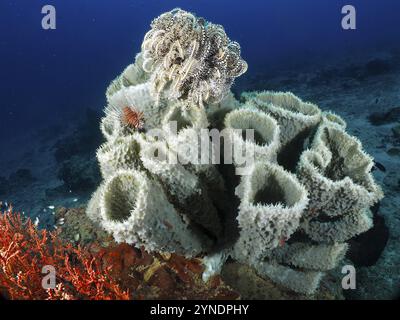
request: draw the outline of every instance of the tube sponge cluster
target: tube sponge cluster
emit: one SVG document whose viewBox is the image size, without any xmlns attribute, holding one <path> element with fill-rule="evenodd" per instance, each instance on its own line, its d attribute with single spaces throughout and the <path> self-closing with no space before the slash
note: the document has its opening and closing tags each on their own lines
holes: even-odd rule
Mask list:
<svg viewBox="0 0 400 320">
<path fill-rule="evenodd" d="M 112 82 L 107 91 L 107 106 L 100 126 L 106 141 L 98 150 L 97 156 L 104 181 L 93 195 L 86 213 L 120 242 L 126 242 L 150 251 L 175 252 L 189 257 L 206 255 L 204 262 L 209 273 L 219 270 L 222 263 L 229 257 L 251 265 L 260 275 L 297 292 L 310 294 L 316 291 L 324 271 L 335 268 L 346 253 L 349 239 L 369 229 L 372 225 L 370 207 L 383 197 L 382 191 L 375 183 L 371 174 L 372 158 L 365 153 L 360 142 L 345 132 L 346 122 L 337 115 L 320 110 L 316 105 L 304 102 L 291 93 L 271 92 L 244 92 L 239 103 L 229 91 L 234 78 L 245 72 L 247 65 L 240 57 L 239 45 L 229 40 L 222 26 L 215 25 L 182 10 L 177 9 L 162 15 L 153 21 L 134 64 L 128 66 L 118 78 Z M 199 143 L 204 129 L 225 130 L 224 143 L 218 143 L 218 151 L 225 156 L 223 148 L 228 145 L 254 151 L 254 160 L 246 169 L 246 176 L 236 177 L 223 168 L 243 169 L 239 153 L 234 153 L 231 164 L 215 165 L 214 152 L 202 150 Z M 143 116 L 144 128 L 130 127 L 124 120 L 126 108 Z M 251 129 L 254 138 L 249 140 L 244 132 Z"/>
<path fill-rule="evenodd" d="M 263 198 L 269 208 L 274 208 L 273 212 L 279 212 L 277 206 L 284 204 L 289 208 L 301 207 L 286 223 L 286 233 L 281 233 L 280 244 L 274 243 L 271 249 L 264 246 L 265 251 L 260 257 L 258 246 L 250 252 L 243 249 L 242 243 L 238 241 L 235 248 L 236 257 L 243 261 L 249 261 L 262 276 L 266 276 L 279 283 L 295 291 L 303 293 L 314 293 L 324 272 L 334 268 L 345 255 L 348 247 L 346 241 L 370 229 L 373 225 L 369 208 L 384 196 L 380 188 L 374 181 L 371 172 L 374 160 L 363 151 L 360 141 L 345 132 L 346 122 L 335 114 L 322 112 L 317 106 L 302 101 L 290 93 L 263 92 L 255 93 L 244 93 L 243 97 L 245 108 L 260 110 L 276 119 L 280 130 L 280 138 L 281 144 L 276 157 L 277 164 L 291 173 L 301 187 L 295 188 L 295 182 L 280 184 L 276 178 L 263 186 Z M 255 184 L 251 186 L 251 181 L 260 180 L 261 172 L 255 171 L 255 178 L 251 175 L 243 178 L 241 184 L 247 184 L 252 193 L 261 195 L 259 186 Z M 257 219 L 246 213 L 246 219 L 249 217 L 258 224 L 266 218 L 260 213 Z M 261 198 L 256 196 L 251 203 L 259 210 Z M 242 226 L 240 239 L 249 234 Z M 255 240 L 250 238 L 255 234 L 254 229 L 248 242 L 248 249 Z M 247 199 L 240 191 L 242 206 Z M 286 215 L 280 214 L 279 218 L 274 220 L 282 221 Z M 282 169 L 280 177 L 289 174 Z M 297 195 L 303 195 L 297 198 L 301 201 L 293 202 Z M 267 175 L 268 170 L 264 169 L 262 174 Z M 274 231 L 280 230 L 274 225 Z M 284 190 L 291 187 L 290 192 Z M 263 240 L 268 238 L 264 235 Z"/>
</svg>

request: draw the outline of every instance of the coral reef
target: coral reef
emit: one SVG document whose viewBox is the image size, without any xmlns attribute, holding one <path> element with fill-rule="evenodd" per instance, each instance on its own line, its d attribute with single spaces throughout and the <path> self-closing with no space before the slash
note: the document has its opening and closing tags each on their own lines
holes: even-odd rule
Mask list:
<svg viewBox="0 0 400 320">
<path fill-rule="evenodd" d="M 38 230 L 30 219 L 25 220 L 21 215 L 13 213 L 11 209 L 6 212 L 0 213 L 0 231 L 1 235 L 0 242 L 0 292 L 9 299 L 62 300 L 89 299 L 101 300 L 118 299 L 130 299 L 130 293 L 123 290 L 110 275 L 111 266 L 104 267 L 101 263 L 101 255 L 91 253 L 79 247 L 75 248 L 70 244 L 60 240 L 58 233 Z M 45 266 L 54 266 L 56 273 L 57 281 L 55 289 L 43 289 L 42 282 L 44 275 L 41 270 Z"/>
<path fill-rule="evenodd" d="M 203 267 L 199 259 L 187 260 L 183 257 L 173 254 L 157 254 L 151 255 L 142 249 L 136 249 L 126 244 L 117 244 L 100 229 L 95 227 L 83 214 L 84 210 L 60 208 L 57 212 L 57 219 L 64 222 L 59 227 L 57 232 L 49 232 L 45 230 L 38 230 L 31 221 L 9 210 L 0 214 L 0 231 L 2 235 L 0 242 L 0 295 L 8 299 L 29 300 L 65 300 L 88 299 L 94 300 L 161 299 L 183 298 L 188 299 L 237 299 L 240 295 L 222 282 L 221 277 L 214 277 L 206 286 L 201 279 Z M 42 285 L 43 276 L 42 267 L 48 265 L 54 266 L 56 273 L 56 287 L 52 289 L 44 289 Z M 81 238 L 75 235 L 82 234 Z"/>
<path fill-rule="evenodd" d="M 188 257 L 204 257 L 207 272 L 218 271 L 228 257 L 249 265 L 261 276 L 298 293 L 307 294 L 315 293 L 324 274 L 335 268 L 344 257 L 348 248 L 347 241 L 371 228 L 373 223 L 370 208 L 384 196 L 371 174 L 374 160 L 364 152 L 358 139 L 345 132 L 346 122 L 334 113 L 321 111 L 316 105 L 303 101 L 291 93 L 265 91 L 242 93 L 239 103 L 229 92 L 233 79 L 245 71 L 246 65 L 240 58 L 239 46 L 229 41 L 223 29 L 191 14 L 178 9 L 162 15 L 154 20 L 134 64 L 130 66 L 112 83 L 107 91 L 108 105 L 101 123 L 102 131 L 107 142 L 99 148 L 97 155 L 104 181 L 94 194 L 87 208 L 87 215 L 96 223 L 113 235 L 116 241 L 129 243 L 153 253 L 171 254 L 175 252 Z M 230 145 L 245 150 L 254 150 L 254 161 L 239 180 L 226 171 L 226 166 L 243 170 L 240 154 L 234 153 L 231 163 L 225 148 Z M 214 143 L 212 150 L 200 148 L 203 129 L 209 128 L 225 130 L 224 143 Z M 127 107 L 142 114 L 144 123 L 142 130 L 126 126 L 122 118 Z M 223 154 L 223 165 L 217 165 L 215 153 Z M 250 129 L 254 134 L 251 140 L 244 132 Z"/>
<path fill-rule="evenodd" d="M 84 213 L 84 208 L 69 209 L 59 208 L 56 213 L 56 219 L 63 223 L 58 225 L 60 232 L 59 236 L 65 241 L 88 247 L 97 254 L 102 254 L 102 265 L 111 266 L 111 275 L 125 288 L 129 289 L 133 299 L 236 299 L 240 297 L 239 293 L 227 286 L 220 276 L 213 276 L 207 284 L 202 281 L 202 276 L 204 269 L 201 259 L 186 259 L 178 254 L 158 253 L 149 254 L 144 248 L 136 248 L 124 243 L 118 244 L 98 225 L 93 223 Z"/>
</svg>

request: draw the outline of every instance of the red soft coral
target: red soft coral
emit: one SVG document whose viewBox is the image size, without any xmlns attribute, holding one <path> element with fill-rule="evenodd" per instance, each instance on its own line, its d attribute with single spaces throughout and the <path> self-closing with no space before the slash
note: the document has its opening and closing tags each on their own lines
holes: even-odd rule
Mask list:
<svg viewBox="0 0 400 320">
<path fill-rule="evenodd" d="M 57 232 L 50 232 L 46 230 L 38 230 L 30 219 L 23 220 L 20 214 L 15 214 L 10 210 L 0 214 L 0 291 L 9 299 L 38 299 L 43 300 L 48 299 L 52 300 L 59 299 L 94 299 L 98 300 L 119 299 L 130 299 L 129 291 L 123 291 L 110 274 L 110 267 L 103 267 L 101 254 L 92 253 L 80 247 L 75 248 L 70 244 L 60 240 Z M 55 289 L 44 289 L 42 285 L 43 276 L 42 267 L 50 264 L 56 269 L 57 284 Z"/>
</svg>

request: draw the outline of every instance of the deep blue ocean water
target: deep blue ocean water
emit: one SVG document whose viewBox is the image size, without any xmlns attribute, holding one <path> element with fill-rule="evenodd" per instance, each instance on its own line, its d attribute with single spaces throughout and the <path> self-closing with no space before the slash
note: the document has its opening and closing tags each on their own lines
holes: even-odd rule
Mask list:
<svg viewBox="0 0 400 320">
<path fill-rule="evenodd" d="M 87 107 L 101 110 L 105 102 L 104 92 L 108 83 L 132 62 L 152 19 L 161 13 L 177 7 L 194 12 L 210 21 L 224 25 L 229 36 L 241 44 L 243 57 L 249 62 L 248 77 L 264 69 L 276 69 L 306 63 L 310 64 L 319 59 L 330 56 L 344 56 L 375 49 L 397 47 L 400 42 L 400 0 L 327 0 L 323 1 L 309 0 L 167 0 L 45 0 L 0 0 L 0 73 L 1 77 L 0 96 L 0 140 L 33 127 L 70 120 L 69 115 L 77 115 Z M 357 30 L 345 31 L 341 28 L 341 8 L 346 4 L 353 4 L 357 10 Z M 54 5 L 57 11 L 57 29 L 44 31 L 41 27 L 41 8 L 47 4 Z"/>
<path fill-rule="evenodd" d="M 284 80 L 276 83 L 282 84 L 291 77 L 287 70 L 297 73 L 312 71 L 316 77 L 304 83 L 309 97 L 327 101 L 321 108 L 333 106 L 347 110 L 349 132 L 359 137 L 366 149 L 375 158 L 374 174 L 387 195 L 379 206 L 375 206 L 374 229 L 368 236 L 366 249 L 368 261 L 380 258 L 379 262 L 358 278 L 367 289 L 363 291 L 366 297 L 388 297 L 397 287 L 399 258 L 398 249 L 399 230 L 400 178 L 398 169 L 400 156 L 400 135 L 394 130 L 400 118 L 398 111 L 400 95 L 400 0 L 0 0 L 0 212 L 11 202 L 17 211 L 24 212 L 42 227 L 53 228 L 56 222 L 55 209 L 61 206 L 66 207 L 84 206 L 101 181 L 94 152 L 101 142 L 96 140 L 100 135 L 97 114 L 78 129 L 89 133 L 77 135 L 70 127 L 86 117 L 88 107 L 101 112 L 106 103 L 105 92 L 108 85 L 127 66 L 132 63 L 152 20 L 162 13 L 177 7 L 190 11 L 214 23 L 222 24 L 230 38 L 240 43 L 243 57 L 249 64 L 249 70 L 236 83 L 238 89 L 255 86 L 270 90 L 263 80 L 284 73 Z M 348 68 L 330 83 L 326 77 L 334 77 L 338 60 L 358 61 L 365 67 L 365 61 L 376 58 L 376 52 L 395 52 L 396 69 L 393 75 L 372 77 L 365 80 L 347 75 L 355 69 Z M 341 23 L 343 16 L 341 8 L 347 4 L 356 7 L 357 30 L 343 30 Z M 42 9 L 46 4 L 56 7 L 57 30 L 43 30 L 41 23 L 43 18 Z M 386 126 L 371 125 L 366 118 L 380 109 L 392 110 L 393 121 Z M 29 139 L 25 135 L 55 124 L 60 126 L 47 130 L 46 143 L 39 134 Z M 318 72 L 321 65 L 334 67 L 320 77 Z M 319 92 L 316 83 L 322 79 L 326 84 Z M 302 77 L 298 77 L 294 85 L 303 86 Z M 22 134 L 19 138 L 16 144 L 12 138 Z"/>
</svg>

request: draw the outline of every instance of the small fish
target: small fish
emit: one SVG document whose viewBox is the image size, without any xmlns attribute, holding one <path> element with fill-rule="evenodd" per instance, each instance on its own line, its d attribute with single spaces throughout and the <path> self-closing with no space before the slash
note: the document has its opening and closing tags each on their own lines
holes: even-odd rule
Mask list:
<svg viewBox="0 0 400 320">
<path fill-rule="evenodd" d="M 8 206 L 6 202 L 0 201 L 0 211 L 5 210 L 9 207 Z"/>
<path fill-rule="evenodd" d="M 386 168 L 380 163 L 376 161 L 374 161 L 374 165 L 372 169 L 373 171 L 375 170 L 379 170 L 383 172 L 386 172 Z"/>
<path fill-rule="evenodd" d="M 169 230 L 173 229 L 173 227 L 168 221 L 164 220 L 163 219 L 163 223 Z"/>
</svg>

